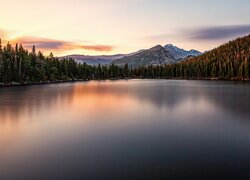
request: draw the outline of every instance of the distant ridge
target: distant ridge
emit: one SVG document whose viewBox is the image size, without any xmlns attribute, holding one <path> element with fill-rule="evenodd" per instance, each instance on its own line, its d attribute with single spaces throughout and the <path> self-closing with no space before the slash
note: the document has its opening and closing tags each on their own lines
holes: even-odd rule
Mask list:
<svg viewBox="0 0 250 180">
<path fill-rule="evenodd" d="M 177 62 L 175 58 L 163 47 L 160 44 L 149 49 L 142 51 L 131 56 L 123 57 L 123 58 L 112 61 L 115 65 L 123 66 L 123 65 L 127 64 L 131 67 L 137 67 L 142 66 L 155 65 L 172 64 Z"/>
<path fill-rule="evenodd" d="M 125 56 L 126 55 L 121 54 L 111 55 L 92 56 L 86 55 L 80 55 L 74 54 L 76 55 L 70 55 L 62 57 L 60 58 L 72 58 L 77 62 L 81 64 L 84 64 L 85 63 L 89 65 L 97 65 L 99 64 L 106 65 L 112 62 L 113 60 L 121 58 Z"/>
<path fill-rule="evenodd" d="M 132 56 L 140 52 L 144 51 L 145 50 L 140 50 L 129 54 L 124 54 L 106 55 L 92 56 L 88 55 L 84 55 L 76 54 L 64 56 L 59 58 L 61 59 L 66 58 L 71 58 L 75 60 L 77 62 L 81 64 L 87 63 L 86 64 L 94 66 L 95 65 L 101 64 L 102 65 L 107 65 L 111 63 L 113 61 L 117 59 L 122 59 L 120 58 Z"/>
<path fill-rule="evenodd" d="M 99 64 L 104 65 L 108 65 L 113 63 L 120 66 L 127 64 L 131 67 L 145 66 L 150 65 L 154 65 L 171 64 L 176 63 L 188 57 L 197 56 L 203 54 L 197 50 L 193 50 L 187 51 L 183 49 L 177 47 L 171 44 L 168 44 L 164 46 L 158 45 L 146 50 L 141 50 L 128 54 L 103 55 L 97 56 L 81 55 L 75 54 L 62 57 L 60 58 L 72 58 L 77 62 L 81 64 L 85 63 L 89 65 L 95 66 Z"/>
<path fill-rule="evenodd" d="M 168 50 L 173 57 L 178 60 L 179 58 L 179 60 L 183 59 L 187 57 L 194 56 L 198 56 L 202 54 L 202 53 L 198 51 L 193 49 L 189 51 L 179 48 L 171 44 L 168 44 L 163 47 L 167 50 Z"/>
<path fill-rule="evenodd" d="M 110 62 L 120 66 L 127 64 L 131 67 L 135 67 L 153 65 L 173 64 L 183 60 L 183 59 L 201 55 L 202 53 L 196 50 L 192 50 L 188 51 L 184 50 L 172 45 L 173 44 L 169 44 L 165 46 L 157 45 L 151 48 L 146 50 L 142 50 L 142 51 L 130 56 L 126 57 L 126 56 L 120 59 L 112 60 L 114 61 Z"/>
</svg>

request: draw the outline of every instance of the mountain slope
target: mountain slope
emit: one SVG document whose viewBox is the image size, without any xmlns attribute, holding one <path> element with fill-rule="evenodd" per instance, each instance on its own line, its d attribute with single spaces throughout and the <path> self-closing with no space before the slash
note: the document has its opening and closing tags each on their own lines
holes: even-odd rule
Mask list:
<svg viewBox="0 0 250 180">
<path fill-rule="evenodd" d="M 139 69 L 132 69 L 132 73 L 133 77 L 154 78 L 166 78 L 171 79 L 175 78 L 182 79 L 210 79 L 217 80 L 215 79 L 230 80 L 250 80 L 250 35 L 249 35 L 229 42 L 203 54 L 197 57 L 190 57 L 180 62 L 174 64 L 162 66 L 142 67 Z"/>
<path fill-rule="evenodd" d="M 132 56 L 140 52 L 141 52 L 145 50 L 140 50 L 129 54 L 125 54 L 107 55 L 94 56 L 86 55 L 70 55 L 59 58 L 61 59 L 66 58 L 70 58 L 74 59 L 77 63 L 83 64 L 85 63 L 92 66 L 100 64 L 101 65 L 107 65 L 111 63 L 113 61 L 117 59 L 120 59 L 126 56 L 127 57 Z"/>
<path fill-rule="evenodd" d="M 109 55 L 97 56 L 93 56 L 77 55 L 70 55 L 62 57 L 63 58 L 72 58 L 77 62 L 81 64 L 84 64 L 85 63 L 89 65 L 99 65 L 97 64 L 105 65 L 109 64 L 111 62 L 116 59 L 119 59 L 125 56 L 126 55 L 120 54 L 116 54 L 118 55 Z"/>
<path fill-rule="evenodd" d="M 89 65 L 96 65 L 100 64 L 103 65 L 107 65 L 113 63 L 120 66 L 124 65 L 127 63 L 130 67 L 134 67 L 152 65 L 172 64 L 191 56 L 197 56 L 203 54 L 198 51 L 194 50 L 187 51 L 179 48 L 170 44 L 163 47 L 160 45 L 158 45 L 150 49 L 146 50 L 141 50 L 128 54 L 105 55 L 99 56 L 77 55 L 70 55 L 62 57 L 59 59 L 66 58 L 73 58 L 76 62 L 81 64 L 85 63 Z"/>
<path fill-rule="evenodd" d="M 168 44 L 163 47 L 167 50 L 168 50 L 173 57 L 178 60 L 181 60 L 189 56 L 198 56 L 202 54 L 202 53 L 196 50 L 193 50 L 193 49 L 189 51 L 179 48 L 171 44 Z"/>
<path fill-rule="evenodd" d="M 184 61 L 180 63 L 176 64 L 176 66 L 181 66 L 175 68 L 181 68 L 182 72 L 186 72 L 186 74 L 178 75 L 176 76 L 183 77 L 208 78 L 231 79 L 249 79 L 250 71 L 249 62 L 250 64 L 250 35 L 231 41 L 219 47 L 207 52 L 200 56 L 191 58 Z"/>
<path fill-rule="evenodd" d="M 112 61 L 115 65 L 117 65 L 121 66 L 127 64 L 131 67 L 146 66 L 151 65 L 155 65 L 172 64 L 177 62 L 175 58 L 164 48 L 160 45 L 158 45 L 156 46 L 151 48 L 147 50 L 144 50 L 133 55 L 123 57 L 123 58 Z"/>
</svg>

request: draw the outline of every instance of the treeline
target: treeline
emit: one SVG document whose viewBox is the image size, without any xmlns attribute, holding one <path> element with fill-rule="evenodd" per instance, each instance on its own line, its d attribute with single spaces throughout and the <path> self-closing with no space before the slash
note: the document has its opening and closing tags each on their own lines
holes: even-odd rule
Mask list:
<svg viewBox="0 0 250 180">
<path fill-rule="evenodd" d="M 84 64 L 78 64 L 72 59 L 59 59 L 54 57 L 52 53 L 46 57 L 39 50 L 37 53 L 34 45 L 31 51 L 25 50 L 22 45 L 16 44 L 14 47 L 8 43 L 3 47 L 0 39 L 0 83 L 4 84 L 8 84 L 16 82 L 21 83 L 29 83 L 55 81 L 62 81 L 100 79 L 136 78 L 163 78 L 198 79 L 222 79 L 249 80 L 250 76 L 250 35 L 245 37 L 237 39 L 219 47 L 198 57 L 191 58 L 176 64 L 161 66 L 151 66 L 132 69 L 127 64 L 123 67 L 120 67 L 113 64 L 109 66 L 92 66 Z"/>
<path fill-rule="evenodd" d="M 250 75 L 250 70 L 249 66 L 250 58 L 250 34 L 248 36 L 234 40 L 213 50 L 195 58 L 192 58 L 174 66 L 175 72 L 174 76 L 178 77 L 191 78 L 209 78 L 230 79 L 238 79 L 240 80 L 245 79 L 249 79 Z"/>
<path fill-rule="evenodd" d="M 119 67 L 114 65 L 108 66 L 101 66 L 93 67 L 89 65 L 76 63 L 73 59 L 61 59 L 54 57 L 52 53 L 46 57 L 40 51 L 36 52 L 35 46 L 33 46 L 32 51 L 25 50 L 22 45 L 17 44 L 13 47 L 9 42 L 3 47 L 0 39 L 0 83 L 4 84 L 23 83 L 39 83 L 51 81 L 63 81 L 80 80 L 99 79 L 122 78 L 129 77 L 130 75 L 128 66 L 123 67 Z"/>
</svg>

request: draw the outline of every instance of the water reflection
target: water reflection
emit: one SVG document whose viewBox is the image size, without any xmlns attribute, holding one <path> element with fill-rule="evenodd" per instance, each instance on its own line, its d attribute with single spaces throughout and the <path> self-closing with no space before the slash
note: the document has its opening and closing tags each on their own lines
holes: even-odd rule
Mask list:
<svg viewBox="0 0 250 180">
<path fill-rule="evenodd" d="M 57 114 L 57 111 L 61 111 L 61 113 L 73 111 L 87 111 L 89 114 L 116 113 L 132 106 L 135 101 L 142 103 L 147 103 L 152 105 L 159 109 L 168 109 L 172 112 L 176 107 L 185 105 L 184 109 L 191 108 L 199 103 L 198 107 L 193 107 L 194 110 L 199 107 L 210 108 L 223 108 L 230 112 L 242 114 L 249 116 L 248 106 L 250 98 L 250 88 L 249 84 L 235 84 L 227 82 L 218 83 L 214 82 L 178 81 L 171 81 L 167 82 L 155 81 L 138 81 L 134 81 L 106 82 L 89 82 L 83 83 L 67 84 L 40 86 L 9 88 L 0 89 L 0 118 L 1 128 L 5 123 L 12 124 L 17 123 L 21 120 L 25 120 L 29 121 L 36 120 L 41 115 L 45 117 L 52 114 Z"/>
<path fill-rule="evenodd" d="M 72 86 L 56 86 L 50 85 L 52 86 L 41 87 L 43 86 L 22 87 L 14 88 L 6 88 L 0 89 L 0 123 L 4 123 L 4 121 L 9 121 L 9 122 L 13 121 L 13 123 L 25 119 L 33 119 L 33 116 L 40 112 L 45 110 L 50 112 L 53 108 L 59 105 L 60 101 L 62 101 L 69 104 L 72 98 L 73 88 Z"/>
<path fill-rule="evenodd" d="M 26 87 L 4 88 L 0 89 L 0 177 L 11 177 L 15 179 L 20 176 L 29 179 L 44 174 L 40 179 L 48 179 L 50 173 L 54 177 L 94 177 L 98 178 L 111 175 L 118 177 L 126 172 L 127 177 L 132 178 L 135 172 L 140 177 L 146 170 L 153 173 L 148 175 L 155 178 L 157 174 L 166 177 L 164 172 L 168 172 L 173 175 L 173 168 L 180 174 L 190 170 L 196 171 L 200 168 L 210 168 L 216 166 L 220 167 L 226 165 L 231 168 L 235 168 L 235 163 L 240 168 L 249 167 L 250 157 L 247 152 L 250 148 L 248 141 L 250 136 L 249 112 L 248 108 L 250 104 L 250 88 L 249 84 L 226 82 L 192 81 L 148 80 L 132 80 L 128 81 L 98 81 Z M 27 166 L 23 166 L 24 161 Z"/>
</svg>

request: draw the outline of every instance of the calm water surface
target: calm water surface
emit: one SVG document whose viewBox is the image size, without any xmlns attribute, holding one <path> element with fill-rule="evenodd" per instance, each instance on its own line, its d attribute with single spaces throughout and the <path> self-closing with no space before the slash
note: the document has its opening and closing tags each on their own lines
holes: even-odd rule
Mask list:
<svg viewBox="0 0 250 180">
<path fill-rule="evenodd" d="M 157 80 L 131 80 L 127 81 L 103 81 L 71 83 L 36 86 L 0 88 L 0 179 L 54 179 L 188 179 L 192 178 L 209 179 L 217 177 L 231 179 L 237 179 L 250 178 L 250 84 L 229 82 L 191 81 Z"/>
</svg>

